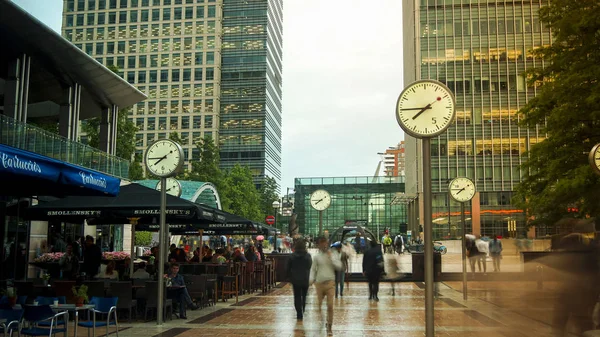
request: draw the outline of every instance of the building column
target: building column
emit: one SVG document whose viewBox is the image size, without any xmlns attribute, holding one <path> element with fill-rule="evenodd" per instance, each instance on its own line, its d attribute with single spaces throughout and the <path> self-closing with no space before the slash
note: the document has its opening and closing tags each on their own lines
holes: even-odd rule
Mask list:
<svg viewBox="0 0 600 337">
<path fill-rule="evenodd" d="M 71 131 L 68 138 L 74 141 L 78 141 L 79 131 L 80 110 L 81 92 L 82 86 L 76 83 L 73 85 L 72 96 L 72 111 L 70 123 L 71 125 Z"/>
<path fill-rule="evenodd" d="M 8 67 L 8 74 L 5 86 L 5 91 L 4 114 L 16 120 L 26 122 L 27 118 L 27 106 L 29 87 L 30 61 L 30 57 L 24 54 L 19 58 L 11 60 Z"/>
<path fill-rule="evenodd" d="M 480 213 L 481 215 L 480 208 L 481 208 L 480 203 L 480 192 L 476 192 L 472 200 L 471 201 L 471 212 L 472 234 L 476 236 L 482 235 L 481 234 L 481 218 Z"/>
<path fill-rule="evenodd" d="M 72 126 L 73 103 L 72 101 L 73 97 L 72 93 L 74 88 L 68 87 L 63 89 L 63 95 L 61 104 L 59 110 L 59 135 L 64 137 L 68 139 L 72 131 Z"/>
<path fill-rule="evenodd" d="M 101 111 L 101 117 L 99 133 L 99 149 L 103 151 L 109 153 L 111 146 L 111 135 L 112 135 L 111 131 L 110 122 L 111 108 L 103 108 Z"/>
<path fill-rule="evenodd" d="M 118 124 L 118 113 L 119 111 L 118 106 L 114 105 L 112 106 L 111 115 L 111 122 L 110 127 L 111 131 L 110 150 L 109 154 L 115 155 L 116 153 L 117 128 Z"/>
</svg>

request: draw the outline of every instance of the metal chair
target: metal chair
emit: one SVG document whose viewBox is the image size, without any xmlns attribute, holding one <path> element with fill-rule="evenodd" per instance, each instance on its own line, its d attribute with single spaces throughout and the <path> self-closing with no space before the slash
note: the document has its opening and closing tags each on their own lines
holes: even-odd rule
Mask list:
<svg viewBox="0 0 600 337">
<path fill-rule="evenodd" d="M 89 334 L 89 329 L 95 329 L 97 327 L 106 327 L 106 336 L 110 335 L 109 334 L 109 327 L 112 325 L 116 326 L 116 336 L 118 337 L 119 331 L 118 321 L 117 316 L 117 306 L 118 298 L 116 297 L 104 298 L 94 297 L 88 302 L 96 307 L 90 311 L 92 311 L 92 319 L 84 322 L 78 322 L 78 327 L 88 328 L 88 336 Z M 96 321 L 96 314 L 103 314 L 107 317 L 106 321 Z M 114 318 L 114 321 L 111 321 L 111 313 Z"/>
<path fill-rule="evenodd" d="M 63 333 L 66 337 L 68 332 L 68 327 L 66 324 L 64 328 L 58 328 L 58 321 L 68 321 L 68 311 L 56 313 L 51 309 L 49 305 L 42 305 L 34 306 L 26 305 L 24 310 L 22 322 L 19 331 L 19 335 L 32 336 L 47 336 L 51 337 L 56 335 L 58 333 Z M 42 327 L 39 323 L 43 322 L 48 320 L 50 323 L 49 327 Z M 23 328 L 23 322 L 28 322 L 29 328 Z"/>
<path fill-rule="evenodd" d="M 131 322 L 132 317 L 132 313 L 137 313 L 137 300 L 133 299 L 133 290 L 131 282 L 112 282 L 109 289 L 110 295 L 118 298 L 119 300 L 117 305 L 117 309 L 124 309 L 129 311 L 129 322 Z"/>
<path fill-rule="evenodd" d="M 4 337 L 12 336 L 12 331 L 16 329 L 19 334 L 20 322 L 22 318 L 23 314 L 23 310 L 3 309 L 5 310 L 0 310 L 0 320 L 5 321 L 2 323 L 0 323 L 0 327 L 2 330 Z"/>
<path fill-rule="evenodd" d="M 53 297 L 45 297 L 39 296 L 34 300 L 38 302 L 38 305 L 52 305 L 54 301 L 55 300 L 56 300 L 61 304 L 66 304 L 66 300 L 65 296 Z M 39 326 L 43 326 L 48 327 L 52 325 L 52 323 L 48 321 L 43 321 L 38 323 Z M 60 319 L 55 323 L 59 326 L 63 326 L 65 325 L 65 321 L 61 319 Z"/>
</svg>

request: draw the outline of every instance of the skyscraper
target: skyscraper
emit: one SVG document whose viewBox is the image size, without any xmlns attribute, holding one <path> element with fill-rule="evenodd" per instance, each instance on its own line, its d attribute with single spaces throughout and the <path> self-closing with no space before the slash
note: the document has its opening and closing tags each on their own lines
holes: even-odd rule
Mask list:
<svg viewBox="0 0 600 337">
<path fill-rule="evenodd" d="M 525 70 L 542 65 L 542 61 L 533 57 L 532 49 L 551 43 L 551 32 L 539 22 L 538 10 L 547 1 L 442 0 L 403 0 L 404 42 L 404 85 L 419 79 L 435 79 L 444 83 L 454 92 L 457 104 L 455 123 L 443 134 L 431 141 L 434 236 L 455 236 L 459 226 L 459 205 L 449 200 L 447 192 L 448 181 L 457 176 L 466 176 L 473 179 L 479 192 L 470 204 L 467 229 L 477 234 L 520 237 L 526 234 L 526 218 L 524 212 L 512 206 L 513 190 L 523 175 L 520 165 L 526 160 L 526 152 L 534 144 L 542 140 L 545 135 L 518 126 L 520 117 L 517 112 L 536 92 L 536 87 L 526 85 Z M 406 136 L 407 193 L 416 195 L 422 193 L 422 178 L 421 143 L 414 138 Z"/>
<path fill-rule="evenodd" d="M 379 153 L 382 157 L 384 174 L 387 176 L 405 176 L 405 145 L 404 141 L 400 141 L 397 146 L 389 147 L 386 149 L 384 153 Z"/>
<path fill-rule="evenodd" d="M 281 122 L 282 0 L 64 0 L 62 35 L 104 65 L 116 65 L 122 77 L 148 95 L 148 99 L 132 108 L 129 115 L 139 129 L 136 138 L 136 149 L 140 154 L 154 140 L 169 137 L 170 133 L 177 132 L 181 139 L 188 165 L 200 156 L 194 143 L 207 136 L 212 137 L 220 147 L 222 167 L 230 167 L 237 163 L 248 165 L 259 182 L 265 175 L 280 180 L 281 154 Z"/>
</svg>

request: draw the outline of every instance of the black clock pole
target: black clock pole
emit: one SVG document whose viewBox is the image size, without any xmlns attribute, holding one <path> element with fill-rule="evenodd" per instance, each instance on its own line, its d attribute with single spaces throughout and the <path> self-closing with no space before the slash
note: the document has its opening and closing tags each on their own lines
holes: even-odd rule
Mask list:
<svg viewBox="0 0 600 337">
<path fill-rule="evenodd" d="M 432 236 L 432 193 L 431 170 L 431 155 L 430 138 L 426 137 L 422 138 L 423 168 L 423 198 L 424 220 L 424 259 L 425 295 L 426 337 L 434 337 L 435 333 L 434 326 L 434 254 Z"/>
<path fill-rule="evenodd" d="M 465 207 L 465 203 L 461 201 L 461 211 L 462 233 L 462 262 L 463 284 L 463 300 L 467 300 L 467 281 L 466 248 L 466 230 Z"/>
<path fill-rule="evenodd" d="M 319 236 L 323 235 L 323 210 L 319 211 Z"/>
<path fill-rule="evenodd" d="M 166 239 L 166 233 L 168 233 L 166 226 L 166 201 L 167 197 L 166 178 L 160 178 L 161 187 L 160 191 L 161 195 L 160 209 L 159 238 L 159 256 L 157 260 L 158 266 L 158 289 L 157 312 L 157 325 L 162 325 L 163 321 L 164 295 L 165 290 L 164 279 L 164 265 L 167 257 L 168 245 Z"/>
</svg>

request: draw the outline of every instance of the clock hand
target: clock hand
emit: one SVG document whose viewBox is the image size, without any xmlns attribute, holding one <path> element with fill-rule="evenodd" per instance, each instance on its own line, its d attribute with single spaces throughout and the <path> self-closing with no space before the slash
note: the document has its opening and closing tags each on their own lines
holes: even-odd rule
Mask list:
<svg viewBox="0 0 600 337">
<path fill-rule="evenodd" d="M 427 107 L 423 108 L 410 108 L 398 109 L 402 111 L 418 110 L 426 109 Z"/>
<path fill-rule="evenodd" d="M 173 151 L 170 151 L 170 152 L 166 154 L 162 157 L 158 158 L 148 158 L 151 159 L 157 159 L 159 160 L 152 165 L 156 165 L 166 158 L 169 154 L 173 153 Z"/>
<path fill-rule="evenodd" d="M 419 111 L 416 115 L 412 117 L 413 121 L 415 119 L 423 113 L 424 111 L 432 108 L 432 104 L 436 103 L 436 102 L 441 100 L 441 97 L 437 97 L 434 101 L 430 103 Z"/>
<path fill-rule="evenodd" d="M 324 198 L 321 199 L 316 202 L 315 201 L 315 205 L 322 201 Z"/>
</svg>

